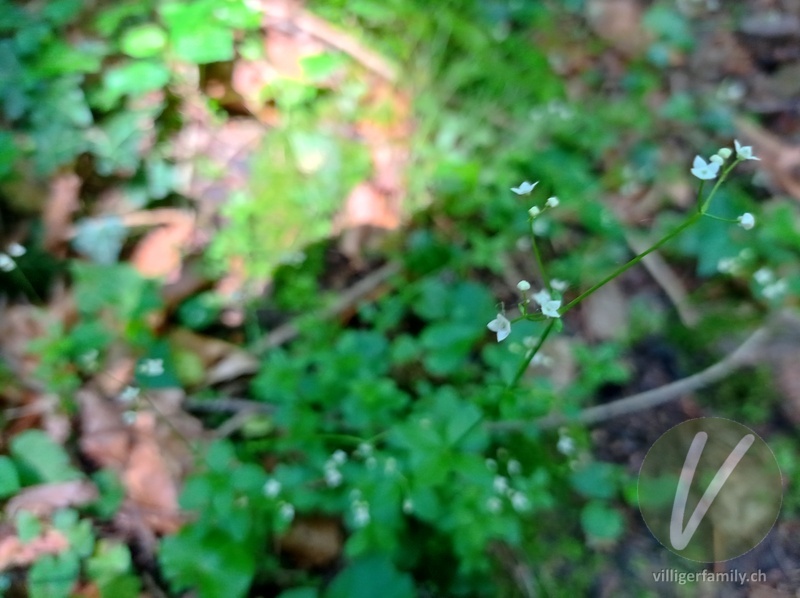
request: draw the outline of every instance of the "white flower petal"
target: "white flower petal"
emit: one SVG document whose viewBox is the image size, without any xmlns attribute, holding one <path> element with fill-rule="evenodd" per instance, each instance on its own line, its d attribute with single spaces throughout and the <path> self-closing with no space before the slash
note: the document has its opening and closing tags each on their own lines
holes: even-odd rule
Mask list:
<svg viewBox="0 0 800 598">
<path fill-rule="evenodd" d="M 553 318 L 560 318 L 559 310 L 561 306 L 561 300 L 551 300 L 544 303 L 541 308 L 543 314 L 548 317 Z"/>
<path fill-rule="evenodd" d="M 755 218 L 751 213 L 747 212 L 738 217 L 738 222 L 741 227 L 746 230 L 751 230 L 755 225 Z"/>
<path fill-rule="evenodd" d="M 511 331 L 511 323 L 504 315 L 498 314 L 496 318 L 487 324 L 487 328 L 491 331 L 497 333 L 497 341 L 500 342 L 506 339 L 509 335 Z"/>
</svg>

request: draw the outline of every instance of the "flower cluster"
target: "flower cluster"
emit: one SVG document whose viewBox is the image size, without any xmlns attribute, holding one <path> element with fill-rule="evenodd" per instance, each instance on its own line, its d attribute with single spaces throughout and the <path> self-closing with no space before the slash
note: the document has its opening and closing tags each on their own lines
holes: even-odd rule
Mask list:
<svg viewBox="0 0 800 598">
<path fill-rule="evenodd" d="M 713 180 L 718 176 L 719 170 L 726 160 L 731 157 L 733 152 L 728 148 L 721 148 L 718 152 L 710 157 L 708 162 L 699 155 L 695 157 L 691 171 L 694 176 L 701 180 Z M 743 146 L 735 139 L 736 159 L 737 162 L 749 160 L 761 160 L 753 154 L 752 146 Z"/>
<path fill-rule="evenodd" d="M 5 252 L 0 252 L 0 271 L 6 272 L 10 272 L 16 268 L 16 262 L 14 258 L 20 257 L 26 253 L 26 248 L 17 243 L 12 243 L 7 247 Z"/>
<path fill-rule="evenodd" d="M 343 479 L 343 476 L 339 469 L 347 460 L 347 454 L 341 450 L 336 450 L 326 462 L 324 466 L 324 477 L 327 485 L 332 488 L 338 487 L 341 483 Z"/>
<path fill-rule="evenodd" d="M 486 508 L 490 513 L 495 514 L 501 512 L 503 505 L 503 497 L 507 498 L 514 510 L 518 512 L 523 512 L 528 510 L 530 506 L 530 501 L 524 493 L 513 488 L 509 478 L 501 475 L 495 475 L 492 482 L 492 487 L 493 495 L 488 498 L 486 502 Z M 508 461 L 507 468 L 510 476 L 518 475 L 522 469 L 518 461 L 512 459 Z M 492 471 L 496 471 L 497 467 L 497 462 L 493 459 L 487 459 L 487 467 Z"/>
</svg>

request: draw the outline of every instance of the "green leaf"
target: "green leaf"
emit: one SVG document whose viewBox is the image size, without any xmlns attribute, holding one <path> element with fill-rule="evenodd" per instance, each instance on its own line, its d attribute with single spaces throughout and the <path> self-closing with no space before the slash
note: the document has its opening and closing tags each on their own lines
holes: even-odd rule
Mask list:
<svg viewBox="0 0 800 598">
<path fill-rule="evenodd" d="M 19 476 L 12 460 L 6 456 L 0 456 L 0 499 L 14 495 L 20 488 Z"/>
<path fill-rule="evenodd" d="M 584 497 L 589 498 L 609 499 L 615 496 L 617 490 L 616 477 L 616 469 L 612 464 L 601 462 L 593 462 L 571 474 L 570 481 L 574 489 Z"/>
<path fill-rule="evenodd" d="M 399 572 L 389 558 L 384 554 L 364 556 L 350 564 L 337 576 L 323 594 L 323 598 L 374 598 L 378 595 L 382 598 L 413 598 L 417 596 L 412 578 L 407 574 Z"/>
<path fill-rule="evenodd" d="M 42 530 L 41 522 L 39 520 L 36 516 L 28 511 L 21 511 L 16 515 L 15 523 L 18 535 L 21 542 L 25 543 L 29 542 L 40 535 Z"/>
<path fill-rule="evenodd" d="M 596 501 L 591 501 L 583 509 L 581 513 L 581 523 L 584 530 L 588 536 L 604 540 L 615 540 L 624 532 L 624 521 L 620 513 L 615 509 L 608 507 L 604 502 Z"/>
<path fill-rule="evenodd" d="M 98 541 L 95 554 L 87 560 L 86 564 L 88 576 L 94 581 L 101 583 L 111 580 L 115 577 L 130 571 L 132 562 L 130 551 L 126 545 L 106 539 Z"/>
<path fill-rule="evenodd" d="M 137 60 L 118 66 L 112 67 L 105 71 L 103 78 L 103 88 L 93 96 L 93 103 L 105 110 L 112 108 L 125 96 L 130 95 L 135 97 L 145 93 L 163 88 L 170 81 L 171 75 L 169 70 L 163 63 L 144 60 Z"/>
<path fill-rule="evenodd" d="M 151 57 L 161 52 L 166 45 L 167 41 L 167 35 L 160 27 L 154 24 L 145 24 L 127 30 L 123 35 L 120 41 L 120 45 L 122 52 L 134 58 L 146 58 Z"/>
<path fill-rule="evenodd" d="M 75 583 L 78 579 L 80 567 L 80 559 L 75 552 L 69 550 L 57 555 L 44 555 L 35 561 L 28 574 L 28 586 L 30 598 L 68 598 Z"/>
<path fill-rule="evenodd" d="M 194 31 L 184 33 L 172 38 L 172 44 L 175 52 L 180 58 L 196 64 L 203 64 L 228 61 L 234 59 L 234 44 L 233 31 L 227 28 L 207 25 Z"/>
<path fill-rule="evenodd" d="M 34 482 L 46 483 L 72 480 L 81 478 L 82 474 L 71 466 L 68 456 L 62 447 L 54 442 L 48 435 L 39 430 L 28 430 L 13 438 L 11 442 L 11 454 L 17 463 L 26 468 L 33 474 Z"/>
<path fill-rule="evenodd" d="M 319 592 L 317 588 L 309 587 L 305 587 L 303 588 L 294 588 L 281 592 L 276 598 L 319 598 Z"/>
<path fill-rule="evenodd" d="M 72 241 L 72 245 L 79 253 L 90 258 L 96 263 L 109 265 L 116 263 L 127 235 L 127 229 L 119 216 L 110 215 L 96 218 L 89 218 L 81 220 L 76 224 L 76 233 Z"/>
<path fill-rule="evenodd" d="M 206 531 L 205 526 L 187 526 L 176 535 L 164 539 L 159 552 L 159 557 L 165 576 L 170 580 L 174 589 L 191 588 L 196 590 L 201 598 L 239 598 L 246 595 L 251 583 L 255 570 L 255 554 L 248 547 L 221 530 Z"/>
</svg>

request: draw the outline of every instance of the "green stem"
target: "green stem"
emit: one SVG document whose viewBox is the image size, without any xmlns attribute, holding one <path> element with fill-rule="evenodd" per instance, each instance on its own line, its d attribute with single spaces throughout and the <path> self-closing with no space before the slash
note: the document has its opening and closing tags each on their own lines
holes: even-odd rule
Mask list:
<svg viewBox="0 0 800 598">
<path fill-rule="evenodd" d="M 528 352 L 518 368 L 513 379 L 506 388 L 511 389 L 515 387 L 528 367 L 530 363 L 541 348 L 554 327 L 557 319 L 550 319 L 550 320 L 545 330 L 536 345 Z"/>
<path fill-rule="evenodd" d="M 550 292 L 550 280 L 547 275 L 545 267 L 537 243 L 535 234 L 531 233 L 532 242 L 532 246 L 535 258 L 537 262 L 543 282 L 545 288 Z"/>
<path fill-rule="evenodd" d="M 574 299 L 560 311 L 562 315 L 577 305 L 584 299 L 615 278 L 639 262 L 645 257 L 662 246 L 694 224 L 705 214 L 701 211 L 688 218 L 685 222 L 652 246 L 636 256 L 628 262 L 617 269 Z"/>
</svg>

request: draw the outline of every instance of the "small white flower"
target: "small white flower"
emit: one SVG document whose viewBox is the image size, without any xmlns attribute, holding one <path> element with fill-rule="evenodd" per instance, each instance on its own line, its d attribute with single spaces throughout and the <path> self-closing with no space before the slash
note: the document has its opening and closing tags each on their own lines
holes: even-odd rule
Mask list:
<svg viewBox="0 0 800 598">
<path fill-rule="evenodd" d="M 522 291 L 523 292 L 530 290 L 531 286 L 529 282 L 525 280 L 521 280 L 517 285 L 518 290 Z"/>
<path fill-rule="evenodd" d="M 542 289 L 542 290 L 532 295 L 534 301 L 541 306 L 551 300 L 551 296 L 547 289 Z"/>
<path fill-rule="evenodd" d="M 280 492 L 282 486 L 280 482 L 274 478 L 270 478 L 264 485 L 264 489 L 263 490 L 265 495 L 270 498 L 275 498 Z"/>
<path fill-rule="evenodd" d="M 495 472 L 497 469 L 497 462 L 493 459 L 488 457 L 485 461 L 486 466 L 490 471 Z"/>
<path fill-rule="evenodd" d="M 343 451 L 339 449 L 334 452 L 331 457 L 331 461 L 336 465 L 340 465 L 344 464 L 347 460 L 347 454 Z"/>
<path fill-rule="evenodd" d="M 738 263 L 736 258 L 729 258 L 721 258 L 718 262 L 717 266 L 717 270 L 721 273 L 726 274 L 731 274 L 735 272 L 738 267 Z"/>
<path fill-rule="evenodd" d="M 413 513 L 414 509 L 414 505 L 412 499 L 408 498 L 407 498 L 403 501 L 402 508 L 402 509 L 405 514 L 409 514 Z"/>
<path fill-rule="evenodd" d="M 747 230 L 751 230 L 755 225 L 755 218 L 751 213 L 747 212 L 737 218 L 738 223 L 743 229 Z"/>
<path fill-rule="evenodd" d="M 719 169 L 719 165 L 713 162 L 708 163 L 698 155 L 695 157 L 691 171 L 692 174 L 699 179 L 704 180 L 711 180 L 717 177 Z"/>
<path fill-rule="evenodd" d="M 343 477 L 340 471 L 334 467 L 330 467 L 325 469 L 324 475 L 326 483 L 329 487 L 333 488 L 337 487 L 341 484 Z"/>
<path fill-rule="evenodd" d="M 282 519 L 286 521 L 293 521 L 295 514 L 295 510 L 293 506 L 289 503 L 281 503 L 279 510 L 279 514 Z"/>
<path fill-rule="evenodd" d="M 496 496 L 492 496 L 487 500 L 486 505 L 487 509 L 492 513 L 499 513 L 502 507 L 502 503 L 500 499 Z"/>
<path fill-rule="evenodd" d="M 568 456 L 574 454 L 576 446 L 574 439 L 569 436 L 565 434 L 562 434 L 559 439 L 557 443 L 557 450 L 564 455 Z"/>
<path fill-rule="evenodd" d="M 365 501 L 359 501 L 353 504 L 353 520 L 356 527 L 363 527 L 369 523 L 371 518 L 369 510 L 369 504 Z"/>
<path fill-rule="evenodd" d="M 561 292 L 565 291 L 568 286 L 568 282 L 558 279 L 552 279 L 550 282 L 550 286 L 556 291 Z"/>
<path fill-rule="evenodd" d="M 517 475 L 521 473 L 521 464 L 516 459 L 512 459 L 508 461 L 507 468 L 509 475 Z"/>
<path fill-rule="evenodd" d="M 724 160 L 727 160 L 732 155 L 732 151 L 731 149 L 727 147 L 722 147 L 716 154 Z"/>
<path fill-rule="evenodd" d="M 369 443 L 360 443 L 357 448 L 357 452 L 359 456 L 366 457 L 370 456 L 375 448 Z"/>
<path fill-rule="evenodd" d="M 360 489 L 356 488 L 355 488 L 350 491 L 349 496 L 351 501 L 356 501 L 360 499 L 362 494 Z"/>
<path fill-rule="evenodd" d="M 738 160 L 759 160 L 761 159 L 753 155 L 752 146 L 743 146 L 735 139 L 735 146 Z"/>
<path fill-rule="evenodd" d="M 538 182 L 532 183 L 525 181 L 517 187 L 511 188 L 511 191 L 519 195 L 529 195 L 533 190 L 538 183 Z"/>
<path fill-rule="evenodd" d="M 128 411 L 123 412 L 122 417 L 123 422 L 127 425 L 132 425 L 136 422 L 137 416 L 137 412 L 130 410 L 126 410 Z"/>
<path fill-rule="evenodd" d="M 487 323 L 487 328 L 491 331 L 496 333 L 498 342 L 502 341 L 509 336 L 511 329 L 511 323 L 503 314 L 497 314 L 497 318 Z"/>
<path fill-rule="evenodd" d="M 560 201 L 557 196 L 551 196 L 551 197 L 547 199 L 546 205 L 551 208 L 555 208 L 559 205 Z"/>
<path fill-rule="evenodd" d="M 9 272 L 13 270 L 16 266 L 15 261 L 5 253 L 0 253 L 0 270 L 5 272 Z"/>
<path fill-rule="evenodd" d="M 544 315 L 550 318 L 560 318 L 559 310 L 561 306 L 561 300 L 551 300 L 546 302 L 541 306 L 541 310 Z"/>
<path fill-rule="evenodd" d="M 18 243 L 11 243 L 7 248 L 7 253 L 12 257 L 20 257 L 26 254 L 26 248 Z"/>
<path fill-rule="evenodd" d="M 531 360 L 530 365 L 535 366 L 550 367 L 553 363 L 553 359 L 549 356 L 542 353 L 537 353 Z"/>
<path fill-rule="evenodd" d="M 495 476 L 493 483 L 493 487 L 495 491 L 499 494 L 505 493 L 508 488 L 508 481 L 506 477 L 500 476 Z"/>
<path fill-rule="evenodd" d="M 786 293 L 788 286 L 784 278 L 766 286 L 762 289 L 762 293 L 764 297 L 770 300 L 776 299 Z"/>
<path fill-rule="evenodd" d="M 163 359 L 145 359 L 139 366 L 139 371 L 143 376 L 154 377 L 162 375 L 164 372 Z"/>
<path fill-rule="evenodd" d="M 532 218 L 536 218 L 541 212 L 540 208 L 536 206 L 532 206 L 528 211 L 530 217 Z"/>
<path fill-rule="evenodd" d="M 720 156 L 716 154 L 710 157 L 709 161 L 719 166 L 720 166 L 724 163 L 724 159 Z"/>
<path fill-rule="evenodd" d="M 397 460 L 393 457 L 389 457 L 386 461 L 384 467 L 384 473 L 388 474 L 392 474 L 396 472 L 397 468 Z"/>
<path fill-rule="evenodd" d="M 753 275 L 756 282 L 761 285 L 766 285 L 772 281 L 774 276 L 772 271 L 767 268 L 760 268 Z"/>
<path fill-rule="evenodd" d="M 136 387 L 131 386 L 127 386 L 119 396 L 119 401 L 128 403 L 132 401 L 137 398 L 140 393 L 140 389 Z"/>
<path fill-rule="evenodd" d="M 527 510 L 530 504 L 526 496 L 520 492 L 513 492 L 511 496 L 511 500 L 512 506 L 516 512 L 521 512 Z"/>
</svg>

